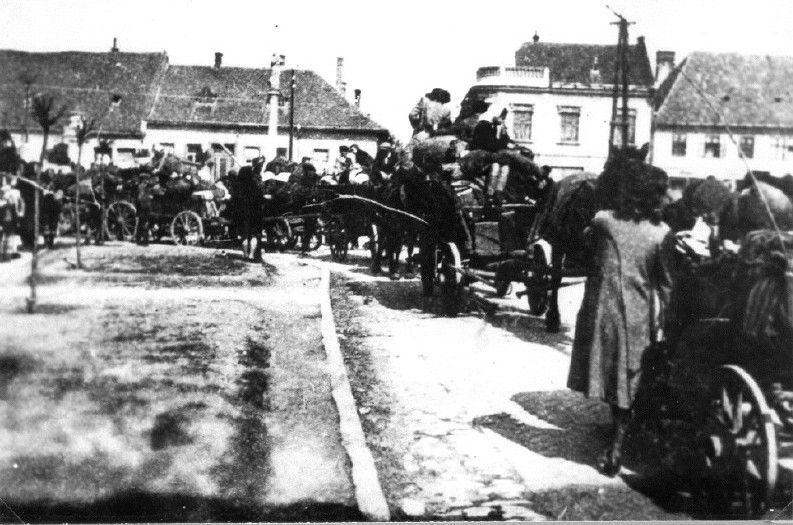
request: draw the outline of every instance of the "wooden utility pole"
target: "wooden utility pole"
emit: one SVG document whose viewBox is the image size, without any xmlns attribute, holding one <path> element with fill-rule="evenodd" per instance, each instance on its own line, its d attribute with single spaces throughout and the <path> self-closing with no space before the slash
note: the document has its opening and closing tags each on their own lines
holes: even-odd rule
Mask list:
<svg viewBox="0 0 793 525">
<path fill-rule="evenodd" d="M 614 142 L 614 137 L 617 120 L 619 101 L 621 97 L 620 125 L 621 148 L 625 149 L 629 142 L 629 108 L 628 104 L 629 94 L 629 64 L 628 53 L 629 49 L 628 28 L 634 22 L 629 22 L 621 15 L 613 11 L 620 21 L 611 23 L 619 26 L 618 41 L 615 58 L 612 110 L 612 123 L 609 136 L 609 148 Z"/>
<path fill-rule="evenodd" d="M 295 95 L 296 79 L 294 68 L 292 69 L 290 87 L 290 104 L 289 127 L 289 162 L 293 161 L 294 132 Z"/>
</svg>

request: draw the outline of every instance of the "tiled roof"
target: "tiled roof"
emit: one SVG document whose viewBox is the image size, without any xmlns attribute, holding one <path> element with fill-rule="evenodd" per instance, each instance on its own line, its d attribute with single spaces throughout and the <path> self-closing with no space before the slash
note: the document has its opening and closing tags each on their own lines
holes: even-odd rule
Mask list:
<svg viewBox="0 0 793 525">
<path fill-rule="evenodd" d="M 266 126 L 268 121 L 267 94 L 269 87 L 270 69 L 238 68 L 239 67 L 170 66 L 162 81 L 157 98 L 148 119 L 151 123 L 186 124 L 245 125 Z M 384 130 L 353 106 L 322 78 L 312 71 L 295 70 L 295 124 L 305 128 L 349 128 L 371 130 Z M 284 70 L 280 76 L 280 92 L 288 98 L 292 70 Z M 279 125 L 287 124 L 289 116 L 287 103 L 280 108 Z"/>
<path fill-rule="evenodd" d="M 0 127 L 18 130 L 22 128 L 24 117 L 24 85 L 20 79 L 25 73 L 35 78 L 30 94 L 41 92 L 55 95 L 57 107 L 65 106 L 69 111 L 82 112 L 87 119 L 103 120 L 103 134 L 141 134 L 141 121 L 179 125 L 217 125 L 226 126 L 245 125 L 266 126 L 268 119 L 266 104 L 270 73 L 269 69 L 169 65 L 166 53 L 89 52 L 47 52 L 43 53 L 0 50 Z M 353 106 L 321 77 L 312 71 L 296 70 L 295 123 L 305 129 L 339 129 L 370 130 L 382 133 L 388 132 Z M 285 70 L 280 77 L 280 92 L 288 97 L 292 70 Z M 119 105 L 104 117 L 114 92 L 122 95 Z M 279 122 L 282 126 L 288 123 L 288 103 L 280 108 Z M 35 132 L 39 127 L 29 119 L 28 128 Z M 68 113 L 58 125 L 68 124 Z M 215 101 L 210 104 L 196 104 L 201 101 Z M 56 125 L 54 132 L 61 133 Z"/>
<path fill-rule="evenodd" d="M 568 44 L 560 43 L 526 42 L 515 53 L 516 67 L 549 67 L 551 82 L 589 84 L 591 71 L 596 60 L 601 75 L 602 83 L 613 83 L 617 52 L 617 45 Z M 628 46 L 629 84 L 649 87 L 653 85 L 654 77 L 643 39 L 640 38 L 637 44 Z"/>
<path fill-rule="evenodd" d="M 656 123 L 660 125 L 675 125 L 708 126 L 720 124 L 720 119 L 697 92 L 692 82 L 707 95 L 710 101 L 724 116 L 730 126 L 793 128 L 793 57 L 780 57 L 743 55 L 734 53 L 713 53 L 695 52 L 683 61 L 659 90 L 660 100 Z"/>
<path fill-rule="evenodd" d="M 167 65 L 167 57 L 164 53 L 88 52 L 52 52 L 40 53 L 9 50 L 0 50 L 0 118 L 3 126 L 12 129 L 21 129 L 24 118 L 24 85 L 20 79 L 25 74 L 35 79 L 31 87 L 31 95 L 37 92 L 55 94 L 57 107 L 64 105 L 71 111 L 82 112 L 87 119 L 102 119 L 110 106 L 110 99 L 113 93 L 123 94 L 119 104 L 104 118 L 103 133 L 139 134 L 141 121 L 151 107 L 154 82 Z M 29 129 L 36 130 L 38 125 L 29 120 Z M 67 124 L 67 114 L 59 125 Z"/>
</svg>

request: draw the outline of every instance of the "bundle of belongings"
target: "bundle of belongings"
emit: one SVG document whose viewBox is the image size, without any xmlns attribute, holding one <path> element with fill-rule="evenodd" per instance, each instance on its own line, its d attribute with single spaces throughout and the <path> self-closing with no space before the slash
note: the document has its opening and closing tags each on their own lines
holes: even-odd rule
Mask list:
<svg viewBox="0 0 793 525">
<path fill-rule="evenodd" d="M 713 254 L 713 240 L 707 227 L 699 223 L 690 231 L 676 234 L 675 249 L 683 264 L 677 264 L 671 308 L 674 319 L 668 336 L 681 338 L 685 344 L 704 347 L 715 356 L 716 349 L 727 351 L 724 357 L 729 362 L 741 365 L 762 375 L 771 370 L 789 370 L 793 357 L 793 232 L 782 232 L 781 236 L 772 230 L 759 230 L 751 232 L 743 238 L 737 251 L 721 250 Z"/>
</svg>

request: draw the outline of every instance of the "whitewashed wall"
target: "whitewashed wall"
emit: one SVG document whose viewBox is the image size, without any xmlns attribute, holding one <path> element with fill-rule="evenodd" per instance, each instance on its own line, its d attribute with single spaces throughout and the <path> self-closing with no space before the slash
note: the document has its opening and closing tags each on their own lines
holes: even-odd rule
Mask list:
<svg viewBox="0 0 793 525">
<path fill-rule="evenodd" d="M 746 166 L 739 156 L 737 147 L 730 140 L 727 134 L 720 132 L 720 158 L 706 158 L 703 154 L 706 136 L 712 133 L 687 133 L 686 156 L 672 156 L 673 131 L 657 130 L 653 142 L 653 163 L 667 171 L 670 176 L 693 178 L 703 178 L 711 175 L 722 180 L 732 180 L 744 178 L 747 170 Z M 793 173 L 793 151 L 786 152 L 786 160 L 775 159 L 774 135 L 754 134 L 755 142 L 753 158 L 747 160 L 752 170 L 769 171 L 772 175 L 781 176 Z M 789 136 L 789 144 L 793 146 L 793 136 Z M 736 135 L 736 140 L 740 140 L 740 135 Z M 722 130 L 715 130 L 717 134 Z"/>
<path fill-rule="evenodd" d="M 269 162 L 274 156 L 277 148 L 288 148 L 289 137 L 285 134 L 278 135 L 276 143 L 272 144 L 266 133 L 205 130 L 190 130 L 173 128 L 161 129 L 148 127 L 144 139 L 113 139 L 114 159 L 118 159 L 117 150 L 126 148 L 133 149 L 154 148 L 161 149 L 161 144 L 174 144 L 174 154 L 186 158 L 188 144 L 200 144 L 205 151 L 210 149 L 213 143 L 235 144 L 235 155 L 241 162 L 245 161 L 245 147 L 257 147 Z M 377 138 L 371 133 L 340 133 L 304 132 L 298 134 L 294 141 L 294 160 L 299 161 L 305 156 L 311 157 L 320 173 L 333 167 L 340 146 L 355 144 L 374 157 L 377 149 Z M 25 161 L 38 161 L 43 141 L 42 133 L 30 133 L 26 144 L 22 133 L 12 133 L 12 137 L 22 153 Z M 77 159 L 77 146 L 75 137 L 59 133 L 50 135 L 48 142 L 48 149 L 61 142 L 69 144 L 69 156 L 74 163 Z M 84 146 L 81 164 L 87 168 L 94 160 L 94 149 L 99 143 L 94 139 L 90 139 Z M 319 158 L 315 158 L 315 150 L 328 150 L 328 162 L 321 162 Z"/>
<path fill-rule="evenodd" d="M 494 103 L 501 106 L 508 106 L 512 104 L 531 104 L 533 108 L 531 141 L 522 142 L 536 153 L 535 161 L 542 165 L 547 165 L 557 168 L 552 174 L 557 177 L 563 174 L 566 168 L 582 168 L 587 171 L 601 171 L 607 157 L 612 107 L 612 98 L 608 96 L 550 93 L 519 93 L 501 92 L 494 96 Z M 645 98 L 630 98 L 629 109 L 636 111 L 636 131 L 635 142 L 638 147 L 650 141 L 651 106 Z M 573 106 L 580 107 L 579 138 L 578 144 L 561 144 L 561 121 L 558 106 Z"/>
</svg>

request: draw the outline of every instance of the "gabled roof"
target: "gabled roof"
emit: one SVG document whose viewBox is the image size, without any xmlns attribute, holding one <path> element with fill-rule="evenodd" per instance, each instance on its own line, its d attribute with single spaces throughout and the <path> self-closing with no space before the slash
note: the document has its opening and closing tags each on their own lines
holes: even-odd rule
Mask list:
<svg viewBox="0 0 793 525">
<path fill-rule="evenodd" d="M 24 121 L 25 86 L 21 79 L 28 75 L 33 81 L 29 93 L 48 93 L 56 96 L 56 107 L 65 106 L 70 111 L 81 112 L 88 119 L 103 120 L 103 133 L 140 134 L 141 121 L 151 107 L 154 84 L 167 65 L 167 55 L 162 53 L 90 52 L 28 52 L 0 49 L 0 125 L 12 129 L 21 129 Z M 105 117 L 113 92 L 123 95 L 117 106 Z M 54 131 L 61 132 L 57 127 L 66 124 L 69 118 L 68 113 L 56 127 Z M 31 120 L 27 122 L 30 130 L 37 130 L 39 126 Z"/>
<path fill-rule="evenodd" d="M 757 55 L 743 55 L 735 53 L 715 53 L 695 52 L 680 64 L 659 89 L 659 108 L 655 122 L 660 125 L 680 125 L 703 126 L 719 125 L 722 121 L 697 92 L 697 87 L 706 94 L 711 104 L 723 114 L 727 124 L 734 126 L 775 128 L 780 127 L 793 128 L 793 57 L 777 57 Z"/>
<path fill-rule="evenodd" d="M 170 66 L 163 78 L 158 95 L 147 120 L 152 123 L 169 124 L 245 125 L 266 126 L 268 121 L 267 95 L 271 70 L 254 68 L 189 66 Z M 318 129 L 335 128 L 385 131 L 383 128 L 364 115 L 316 73 L 306 70 L 295 70 L 295 124 L 305 128 Z M 289 97 L 292 70 L 283 70 L 280 76 L 280 91 L 283 96 Z M 279 122 L 282 126 L 288 123 L 288 102 L 279 109 Z"/>
<path fill-rule="evenodd" d="M 590 71 L 596 62 L 601 73 L 602 83 L 613 83 L 617 53 L 617 45 L 570 44 L 560 43 L 526 42 L 515 52 L 515 62 L 517 67 L 549 67 L 551 82 L 590 84 Z M 655 81 L 645 45 L 641 36 L 636 44 L 628 46 L 628 78 L 631 85 L 650 87 Z"/>
</svg>

